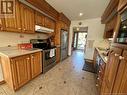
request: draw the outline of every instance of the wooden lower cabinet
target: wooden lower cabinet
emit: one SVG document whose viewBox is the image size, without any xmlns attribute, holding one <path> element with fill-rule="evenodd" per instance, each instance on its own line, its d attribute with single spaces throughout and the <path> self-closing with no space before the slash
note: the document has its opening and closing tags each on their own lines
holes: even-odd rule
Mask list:
<svg viewBox="0 0 127 95">
<path fill-rule="evenodd" d="M 39 75 L 42 71 L 42 53 L 40 52 L 36 52 L 38 53 L 31 54 L 31 68 L 32 78 L 33 78 Z"/>
<path fill-rule="evenodd" d="M 60 48 L 57 48 L 56 51 L 56 62 L 59 63 L 60 61 Z"/>
<path fill-rule="evenodd" d="M 36 53 L 25 55 L 23 55 L 21 56 L 8 59 L 7 57 L 3 57 L 1 58 L 2 60 L 2 64 L 4 76 L 5 81 L 13 90 L 17 90 L 18 89 L 24 85 L 28 82 L 33 78 L 34 78 L 39 75 L 42 71 L 42 59 L 41 52 L 36 52 Z"/>
<path fill-rule="evenodd" d="M 30 73 L 30 56 L 28 55 L 24 55 L 26 56 L 22 56 L 14 58 L 11 59 L 11 69 L 12 77 L 14 84 L 14 88 L 15 90 L 22 86 L 26 83 L 31 79 L 30 76 L 31 78 Z"/>
<path fill-rule="evenodd" d="M 122 56 L 119 57 L 120 61 L 121 60 L 118 71 L 115 81 L 113 91 L 112 93 L 116 95 L 127 95 L 127 50 L 125 50 L 122 55 Z"/>
<path fill-rule="evenodd" d="M 111 95 L 114 83 L 118 68 L 120 60 L 119 59 L 120 54 L 121 56 L 122 50 L 123 49 L 112 47 L 111 52 L 109 56 L 109 59 L 107 64 L 106 65 L 105 73 L 102 85 L 101 91 L 101 95 L 105 95 L 106 94 L 107 95 Z"/>
</svg>

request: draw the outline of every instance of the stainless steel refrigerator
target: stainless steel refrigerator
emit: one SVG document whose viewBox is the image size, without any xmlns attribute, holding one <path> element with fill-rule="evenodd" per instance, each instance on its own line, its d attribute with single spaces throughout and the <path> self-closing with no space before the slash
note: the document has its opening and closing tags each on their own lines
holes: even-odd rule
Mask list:
<svg viewBox="0 0 127 95">
<path fill-rule="evenodd" d="M 68 32 L 64 30 L 61 30 L 61 60 L 63 60 L 67 58 L 68 56 Z"/>
</svg>

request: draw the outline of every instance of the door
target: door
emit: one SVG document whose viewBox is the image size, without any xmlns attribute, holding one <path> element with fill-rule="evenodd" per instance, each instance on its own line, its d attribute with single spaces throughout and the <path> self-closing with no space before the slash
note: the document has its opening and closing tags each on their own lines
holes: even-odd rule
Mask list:
<svg viewBox="0 0 127 95">
<path fill-rule="evenodd" d="M 73 45 L 73 49 L 76 50 L 76 49 L 81 50 L 85 50 L 86 46 L 87 38 L 87 32 L 74 32 Z"/>
<path fill-rule="evenodd" d="M 6 31 L 17 32 L 21 32 L 21 20 L 20 9 L 18 0 L 14 0 L 16 1 L 15 16 L 10 18 L 6 17 L 4 18 L 5 22 L 5 29 Z"/>
<path fill-rule="evenodd" d="M 83 32 L 79 32 L 78 34 L 78 38 L 77 49 L 81 50 L 85 50 L 86 43 L 87 33 Z"/>
<path fill-rule="evenodd" d="M 73 49 L 76 50 L 77 49 L 78 37 L 78 33 L 76 32 L 74 32 L 73 45 Z"/>
<path fill-rule="evenodd" d="M 23 33 L 35 33 L 35 21 L 34 14 L 34 10 L 26 6 L 27 5 L 20 4 L 21 16 L 22 30 Z"/>
<path fill-rule="evenodd" d="M 57 63 L 60 62 L 60 48 L 57 48 L 56 51 L 56 61 Z"/>
<path fill-rule="evenodd" d="M 101 95 L 108 94 L 106 95 L 111 95 L 112 90 L 114 82 L 117 72 L 120 60 L 119 62 L 119 56 L 121 55 L 122 51 L 122 49 L 118 48 L 112 47 L 111 51 L 112 51 L 109 56 L 109 59 L 107 65 L 106 63 L 106 68 L 105 72 L 104 79 L 102 86 L 103 86 L 101 91 Z"/>
<path fill-rule="evenodd" d="M 114 95 L 127 95 L 127 50 L 125 50 L 122 55 L 122 56 L 119 57 L 119 60 L 121 60 L 117 75 L 117 77 L 116 77 L 114 86 L 113 93 L 118 93 Z"/>
<path fill-rule="evenodd" d="M 14 84 L 14 86 L 15 90 L 22 86 L 29 81 L 31 76 L 30 75 L 30 56 L 28 55 L 24 55 L 26 56 L 22 56 L 11 59 L 11 67 L 12 73 Z"/>
<path fill-rule="evenodd" d="M 61 60 L 65 60 L 63 59 L 67 58 L 68 54 L 68 32 L 63 30 L 61 30 Z"/>
<path fill-rule="evenodd" d="M 36 77 L 38 75 L 42 72 L 42 56 L 41 52 L 36 52 L 38 53 L 31 54 L 31 66 L 32 74 L 32 78 Z"/>
</svg>

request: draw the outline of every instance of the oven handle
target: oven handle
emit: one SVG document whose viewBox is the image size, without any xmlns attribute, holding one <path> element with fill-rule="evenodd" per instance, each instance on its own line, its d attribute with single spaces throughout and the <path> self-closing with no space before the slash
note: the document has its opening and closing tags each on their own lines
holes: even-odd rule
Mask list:
<svg viewBox="0 0 127 95">
<path fill-rule="evenodd" d="M 47 49 L 49 50 L 41 50 L 45 52 L 46 51 L 50 51 L 52 49 Z M 56 48 L 52 48 L 55 49 L 56 51 Z"/>
</svg>

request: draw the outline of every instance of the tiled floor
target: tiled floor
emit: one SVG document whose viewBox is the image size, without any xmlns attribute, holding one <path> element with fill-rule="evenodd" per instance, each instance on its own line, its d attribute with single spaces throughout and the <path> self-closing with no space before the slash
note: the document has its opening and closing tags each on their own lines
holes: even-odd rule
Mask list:
<svg viewBox="0 0 127 95">
<path fill-rule="evenodd" d="M 97 92 L 95 85 L 95 81 L 94 74 L 88 72 L 82 71 L 83 66 L 84 62 L 84 56 L 82 52 L 77 51 L 75 52 L 74 52 L 72 56 L 62 62 L 61 63 L 61 64 L 56 65 L 56 66 L 45 74 L 43 74 L 39 76 L 24 86 L 16 92 L 14 92 L 5 84 L 0 86 L 0 95 L 98 95 Z"/>
</svg>

